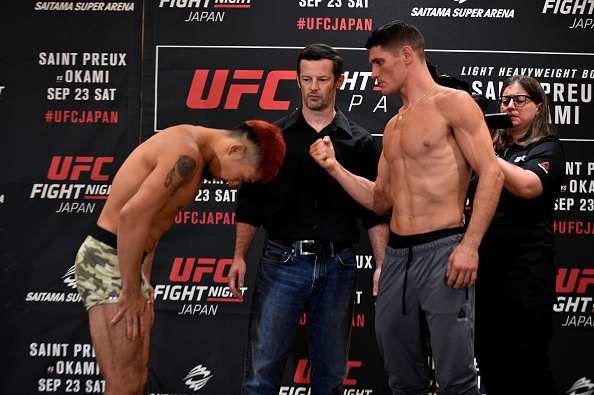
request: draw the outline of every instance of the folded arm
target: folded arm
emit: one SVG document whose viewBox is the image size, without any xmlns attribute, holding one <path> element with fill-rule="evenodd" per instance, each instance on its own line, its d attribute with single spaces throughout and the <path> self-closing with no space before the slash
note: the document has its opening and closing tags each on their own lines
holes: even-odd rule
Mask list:
<svg viewBox="0 0 594 395">
<path fill-rule="evenodd" d="M 389 193 L 389 170 L 388 165 L 382 153 L 378 165 L 378 175 L 375 182 L 354 174 L 345 169 L 336 159 L 333 146 L 330 137 L 326 136 L 316 141 L 310 148 L 310 154 L 314 160 L 334 178 L 335 178 L 352 198 L 367 209 L 378 214 L 385 214 L 392 206 Z"/>
</svg>

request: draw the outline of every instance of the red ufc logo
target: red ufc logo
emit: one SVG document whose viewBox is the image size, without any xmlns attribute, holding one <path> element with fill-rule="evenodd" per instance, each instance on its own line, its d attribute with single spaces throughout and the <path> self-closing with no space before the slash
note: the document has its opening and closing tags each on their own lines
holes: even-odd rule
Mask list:
<svg viewBox="0 0 594 395">
<path fill-rule="evenodd" d="M 297 384 L 310 384 L 310 377 L 311 367 L 306 359 L 301 359 L 298 363 L 294 378 L 294 382 Z M 353 386 L 357 384 L 357 379 L 349 379 L 349 374 L 351 367 L 361 367 L 362 361 L 348 361 L 347 366 L 347 373 L 343 382 L 343 384 L 349 386 Z"/>
<path fill-rule="evenodd" d="M 589 284 L 594 284 L 594 269 L 586 269 L 572 268 L 568 278 L 567 277 L 568 268 L 560 268 L 556 280 L 556 291 L 559 293 L 571 293 L 575 291 L 577 286 L 577 293 L 585 293 Z M 580 276 L 580 270 L 582 275 Z"/>
<path fill-rule="evenodd" d="M 101 167 L 106 163 L 111 163 L 114 161 L 114 157 L 96 157 L 78 156 L 75 158 L 71 156 L 62 157 L 58 156 L 54 156 L 51 163 L 47 176 L 49 180 L 78 180 L 82 172 L 90 172 L 91 174 L 90 179 L 96 181 L 107 181 L 110 176 L 101 173 Z M 72 166 L 73 160 L 75 164 Z"/>
<path fill-rule="evenodd" d="M 227 278 L 224 274 L 226 267 L 231 265 L 233 259 L 223 259 L 217 260 L 213 258 L 199 258 L 197 262 L 195 258 L 175 258 L 169 278 L 171 282 L 187 282 L 191 280 L 193 282 L 201 282 L 203 274 L 214 272 L 213 280 L 217 283 L 227 283 Z"/>
<path fill-rule="evenodd" d="M 203 99 L 205 89 L 210 70 L 196 69 L 186 103 L 189 108 L 198 109 L 216 109 L 221 103 L 228 78 L 230 70 L 215 70 L 213 79 L 207 97 Z M 234 70 L 232 80 L 255 80 L 259 83 L 249 84 L 241 83 L 230 83 L 226 99 L 223 109 L 237 109 L 240 101 L 243 94 L 258 94 L 262 79 L 264 74 L 264 70 Z M 270 71 L 266 76 L 259 103 L 260 108 L 267 110 L 288 110 L 291 101 L 281 101 L 275 100 L 275 94 L 280 80 L 296 80 L 297 75 L 296 71 L 280 70 Z"/>
</svg>

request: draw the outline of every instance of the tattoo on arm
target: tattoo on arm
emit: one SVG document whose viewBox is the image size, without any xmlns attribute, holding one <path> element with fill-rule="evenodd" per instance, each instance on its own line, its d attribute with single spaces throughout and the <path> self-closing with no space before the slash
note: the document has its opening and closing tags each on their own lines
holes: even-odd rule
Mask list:
<svg viewBox="0 0 594 395">
<path fill-rule="evenodd" d="M 164 184 L 167 189 L 170 185 L 176 188 L 183 184 L 196 168 L 196 161 L 192 157 L 185 155 L 180 155 L 179 158 L 167 175 Z"/>
</svg>

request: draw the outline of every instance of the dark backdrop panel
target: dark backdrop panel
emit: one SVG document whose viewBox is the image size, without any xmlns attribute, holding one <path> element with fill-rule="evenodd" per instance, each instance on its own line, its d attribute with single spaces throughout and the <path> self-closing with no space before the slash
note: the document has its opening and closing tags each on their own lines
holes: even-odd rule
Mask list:
<svg viewBox="0 0 594 395">
<path fill-rule="evenodd" d="M 90 339 L 87 316 L 74 285 L 73 264 L 78 247 L 93 226 L 108 194 L 113 175 L 126 156 L 139 142 L 142 1 L 131 1 L 125 3 L 49 2 L 22 1 L 2 3 L 0 13 L 2 30 L 0 87 L 0 130 L 2 134 L 0 182 L 0 228 L 2 315 L 2 362 L 0 392 L 5 394 L 62 393 L 102 393 L 103 381 L 95 361 Z M 123 8 L 109 11 L 114 5 Z"/>
</svg>

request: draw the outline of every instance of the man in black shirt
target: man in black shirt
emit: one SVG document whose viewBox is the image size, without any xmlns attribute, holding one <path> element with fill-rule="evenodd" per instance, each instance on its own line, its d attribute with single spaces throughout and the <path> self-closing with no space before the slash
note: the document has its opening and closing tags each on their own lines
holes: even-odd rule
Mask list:
<svg viewBox="0 0 594 395">
<path fill-rule="evenodd" d="M 283 370 L 303 313 L 307 314 L 307 325 L 310 348 L 312 394 L 340 394 L 346 373 L 356 281 L 356 261 L 352 245 L 358 242 L 359 232 L 356 217 L 360 217 L 369 234 L 377 268 L 374 277 L 374 295 L 388 235 L 389 217 L 376 215 L 358 205 L 328 173 L 314 162 L 309 153 L 311 144 L 323 136 L 332 136 L 338 160 L 353 172 L 369 179 L 375 179 L 380 152 L 372 136 L 362 128 L 348 119 L 335 106 L 336 91 L 344 81 L 342 60 L 336 50 L 324 44 L 312 44 L 299 54 L 297 73 L 302 95 L 302 106 L 293 113 L 274 123 L 282 129 L 288 150 L 278 176 L 267 185 L 255 184 L 242 186 L 238 199 L 235 253 L 228 277 L 230 290 L 241 300 L 246 268 L 245 257 L 259 226 L 263 225 L 267 235 L 257 276 L 250 319 L 248 347 L 242 394 L 278 394 Z"/>
</svg>

